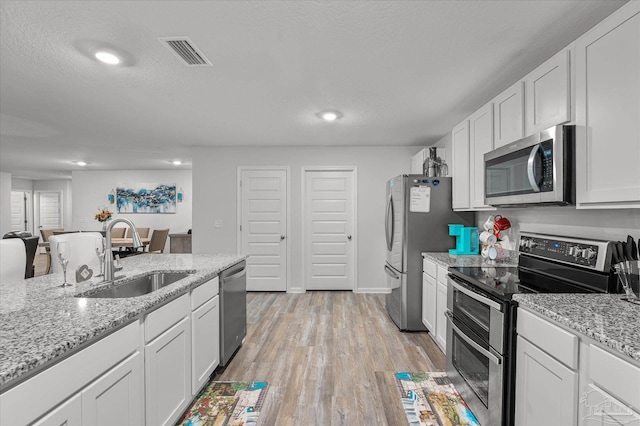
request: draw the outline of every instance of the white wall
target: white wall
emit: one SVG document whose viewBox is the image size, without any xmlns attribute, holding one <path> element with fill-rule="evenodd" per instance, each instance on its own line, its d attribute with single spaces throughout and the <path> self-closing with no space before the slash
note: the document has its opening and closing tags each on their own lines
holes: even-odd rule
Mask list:
<svg viewBox="0 0 640 426">
<path fill-rule="evenodd" d="M 170 233 L 183 233 L 192 227 L 192 203 L 193 199 L 191 170 L 119 170 L 117 171 L 73 171 L 72 176 L 73 196 L 72 213 L 72 229 L 86 231 L 97 231 L 102 229 L 102 224 L 94 219 L 95 213 L 100 209 L 106 207 L 113 213 L 113 218 L 123 217 L 130 220 L 137 226 L 150 228 L 150 236 L 153 229 L 170 228 Z M 109 204 L 107 197 L 111 190 L 123 185 L 138 183 L 175 183 L 177 187 L 183 189 L 184 199 L 183 203 L 177 203 L 175 214 L 128 213 L 118 214 L 115 204 Z M 169 253 L 169 237 L 165 249 L 165 253 Z"/>
<path fill-rule="evenodd" d="M 386 279 L 383 270 L 385 259 L 384 217 L 385 211 L 385 183 L 389 178 L 410 171 L 410 159 L 416 148 L 412 147 L 274 147 L 264 148 L 252 147 L 230 148 L 198 148 L 193 151 L 193 178 L 194 182 L 193 247 L 194 253 L 237 253 L 236 193 L 237 166 L 289 166 L 291 173 L 290 227 L 292 234 L 288 236 L 290 256 L 291 275 L 288 279 L 288 291 L 303 291 L 302 275 L 301 166 L 356 166 L 358 178 L 357 186 L 358 194 L 357 206 L 358 216 L 358 278 L 357 289 L 361 292 L 386 292 Z M 214 229 L 214 220 L 221 220 L 223 227 Z"/>
<path fill-rule="evenodd" d="M 32 180 L 12 177 L 11 182 L 11 187 L 12 191 L 28 191 L 32 192 L 33 190 L 34 185 L 34 181 Z"/>
<path fill-rule="evenodd" d="M 0 172 L 0 237 L 11 230 L 11 173 Z"/>
<path fill-rule="evenodd" d="M 519 235 L 520 231 L 524 231 L 576 237 L 606 240 L 626 240 L 627 235 L 632 235 L 636 240 L 640 238 L 640 211 L 632 209 L 604 210 L 579 210 L 572 206 L 564 207 L 538 207 L 501 209 L 495 212 L 479 212 L 477 217 L 480 226 L 490 214 L 500 214 L 508 218 L 513 225 L 512 238 L 516 239 Z"/>
</svg>

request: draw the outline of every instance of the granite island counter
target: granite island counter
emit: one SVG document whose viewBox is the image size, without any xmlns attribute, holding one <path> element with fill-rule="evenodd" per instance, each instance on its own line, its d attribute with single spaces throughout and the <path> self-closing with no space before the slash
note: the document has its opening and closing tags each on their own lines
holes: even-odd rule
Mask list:
<svg viewBox="0 0 640 426">
<path fill-rule="evenodd" d="M 167 254 L 148 254 L 126 258 L 121 261 L 123 268 L 117 275 L 119 284 L 149 272 L 189 272 L 188 277 L 151 293 L 142 296 L 118 299 L 84 298 L 75 296 L 96 289 L 115 285 L 101 282 L 101 278 L 97 278 L 65 288 L 59 287 L 63 280 L 62 274 L 52 274 L 16 282 L 0 284 L 0 391 L 3 392 L 17 384 L 109 334 L 114 331 L 138 319 L 144 314 L 172 300 L 216 276 L 223 270 L 244 260 L 247 256 L 224 254 L 217 255 Z"/>
</svg>

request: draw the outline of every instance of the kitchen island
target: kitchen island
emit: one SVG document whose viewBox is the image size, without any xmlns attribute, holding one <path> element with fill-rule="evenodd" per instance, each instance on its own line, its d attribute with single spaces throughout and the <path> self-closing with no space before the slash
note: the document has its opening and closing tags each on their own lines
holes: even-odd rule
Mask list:
<svg viewBox="0 0 640 426">
<path fill-rule="evenodd" d="M 211 297 L 218 294 L 218 275 L 221 271 L 242 261 L 247 256 L 229 255 L 153 254 L 126 258 L 121 263 L 123 268 L 117 275 L 119 285 L 149 272 L 180 272 L 190 274 L 185 278 L 143 296 L 114 299 L 79 297 L 113 285 L 102 283 L 98 277 L 66 288 L 59 287 L 63 280 L 62 274 L 53 274 L 17 282 L 0 284 L 0 393 L 1 409 L 6 413 L 8 395 L 32 382 L 48 375 L 93 350 L 87 365 L 97 364 L 99 359 L 119 350 L 109 342 L 127 343 L 137 355 L 136 362 L 148 353 L 153 341 L 160 332 L 154 334 L 153 326 L 164 323 L 180 307 L 176 322 L 165 324 L 167 330 L 175 323 L 185 324 L 183 336 L 190 344 L 190 312 L 201 306 L 195 299 L 197 289 L 199 299 L 202 288 L 207 288 L 206 300 L 212 303 Z M 185 322 L 179 320 L 188 311 Z M 122 353 L 129 357 L 130 348 Z M 144 338 L 140 342 L 141 331 Z"/>
</svg>

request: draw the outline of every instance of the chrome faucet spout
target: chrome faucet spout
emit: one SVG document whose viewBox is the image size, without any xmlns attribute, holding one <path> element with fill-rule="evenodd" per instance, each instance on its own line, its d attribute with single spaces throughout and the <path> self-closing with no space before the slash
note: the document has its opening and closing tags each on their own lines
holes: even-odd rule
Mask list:
<svg viewBox="0 0 640 426">
<path fill-rule="evenodd" d="M 116 223 L 125 223 L 132 229 L 132 243 L 134 250 L 143 246 L 143 245 L 135 225 L 130 220 L 123 218 L 118 218 L 111 221 L 107 227 L 105 238 L 106 240 L 104 270 L 104 281 L 112 281 L 114 278 L 115 267 L 112 252 L 112 242 L 111 233 L 112 229 Z"/>
</svg>

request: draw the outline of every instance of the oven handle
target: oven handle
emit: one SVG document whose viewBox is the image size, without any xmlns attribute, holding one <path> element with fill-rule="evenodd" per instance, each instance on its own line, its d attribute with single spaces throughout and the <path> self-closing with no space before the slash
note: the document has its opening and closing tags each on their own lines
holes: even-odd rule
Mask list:
<svg viewBox="0 0 640 426">
<path fill-rule="evenodd" d="M 453 315 L 450 311 L 446 311 L 445 314 L 450 325 L 460 338 L 494 363 L 498 365 L 502 365 L 502 357 L 497 356 L 485 349 L 470 338 L 459 328 L 453 323 Z"/>
<path fill-rule="evenodd" d="M 456 283 L 452 278 L 448 277 L 450 284 L 457 290 L 463 293 L 469 297 L 474 299 L 479 302 L 497 310 L 502 312 L 502 306 L 499 304 L 483 296 Z"/>
</svg>

